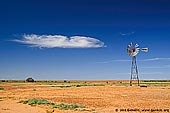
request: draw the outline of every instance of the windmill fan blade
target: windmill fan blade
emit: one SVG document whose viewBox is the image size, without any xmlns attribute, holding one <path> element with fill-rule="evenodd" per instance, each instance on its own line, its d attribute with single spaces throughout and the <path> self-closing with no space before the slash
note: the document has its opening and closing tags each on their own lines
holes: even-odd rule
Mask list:
<svg viewBox="0 0 170 113">
<path fill-rule="evenodd" d="M 148 52 L 148 48 L 142 48 L 143 53 L 144 52 Z"/>
<path fill-rule="evenodd" d="M 138 46 L 140 45 L 137 44 L 133 45 L 132 41 L 127 47 L 127 52 L 129 55 L 130 56 L 136 56 L 139 52 L 140 48 Z"/>
</svg>

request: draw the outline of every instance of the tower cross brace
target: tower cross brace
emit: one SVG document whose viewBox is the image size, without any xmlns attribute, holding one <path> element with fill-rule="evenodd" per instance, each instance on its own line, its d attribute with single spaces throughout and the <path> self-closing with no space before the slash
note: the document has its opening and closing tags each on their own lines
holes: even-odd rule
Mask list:
<svg viewBox="0 0 170 113">
<path fill-rule="evenodd" d="M 131 72 L 130 82 L 130 86 L 132 86 L 132 82 L 133 80 L 137 80 L 138 84 L 139 87 L 139 78 L 138 69 L 136 61 L 136 56 L 133 56 L 132 59 Z"/>
</svg>

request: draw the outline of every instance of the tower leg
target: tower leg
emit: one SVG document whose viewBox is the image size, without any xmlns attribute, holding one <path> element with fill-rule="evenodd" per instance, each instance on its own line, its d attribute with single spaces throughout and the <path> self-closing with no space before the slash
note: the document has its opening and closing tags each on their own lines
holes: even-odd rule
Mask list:
<svg viewBox="0 0 170 113">
<path fill-rule="evenodd" d="M 132 84 L 133 80 L 137 80 L 138 84 L 138 87 L 140 85 L 139 81 L 138 70 L 136 60 L 136 56 L 133 56 L 132 59 L 131 71 L 130 82 L 130 86 L 132 86 Z"/>
</svg>

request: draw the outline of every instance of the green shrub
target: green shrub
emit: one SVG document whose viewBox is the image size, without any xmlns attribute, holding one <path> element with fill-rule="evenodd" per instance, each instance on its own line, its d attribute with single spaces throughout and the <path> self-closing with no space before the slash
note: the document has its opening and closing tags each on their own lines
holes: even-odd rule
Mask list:
<svg viewBox="0 0 170 113">
<path fill-rule="evenodd" d="M 81 87 L 81 85 L 79 84 L 77 85 L 75 86 L 77 87 Z"/>
<path fill-rule="evenodd" d="M 54 103 L 53 108 L 57 108 L 66 110 L 70 109 L 70 110 L 78 108 L 85 108 L 85 106 L 77 104 L 66 104 L 62 103 L 60 104 L 55 104 Z"/>
<path fill-rule="evenodd" d="M 72 86 L 59 86 L 57 87 L 64 88 L 68 88 Z"/>
<path fill-rule="evenodd" d="M 51 102 L 50 102 L 46 100 L 40 100 L 33 98 L 35 99 L 32 99 L 24 101 L 22 100 L 18 102 L 21 103 L 31 105 L 37 105 L 38 103 L 38 105 L 42 104 L 46 105 L 50 105 L 54 108 L 57 108 L 66 110 L 70 109 L 70 110 L 78 108 L 85 108 L 85 106 L 84 105 L 74 104 L 63 104 L 65 103 L 58 104 Z"/>
<path fill-rule="evenodd" d="M 4 90 L 4 88 L 0 87 L 0 90 Z"/>
<path fill-rule="evenodd" d="M 26 81 L 29 82 L 34 82 L 34 79 L 30 77 L 31 78 L 27 78 Z"/>
<path fill-rule="evenodd" d="M 88 86 L 104 86 L 104 84 L 79 84 L 75 85 L 75 87 Z"/>
<path fill-rule="evenodd" d="M 71 86 L 66 86 L 62 85 L 64 86 L 52 86 L 50 87 L 55 87 L 66 88 L 73 87 Z"/>
<path fill-rule="evenodd" d="M 21 103 L 30 105 L 43 104 L 49 104 L 51 103 L 46 100 L 39 100 L 34 98 L 34 99 L 29 100 L 25 101 L 23 101 L 23 100 L 18 103 Z"/>
<path fill-rule="evenodd" d="M 6 80 L 1 80 L 1 82 L 6 82 Z"/>
</svg>

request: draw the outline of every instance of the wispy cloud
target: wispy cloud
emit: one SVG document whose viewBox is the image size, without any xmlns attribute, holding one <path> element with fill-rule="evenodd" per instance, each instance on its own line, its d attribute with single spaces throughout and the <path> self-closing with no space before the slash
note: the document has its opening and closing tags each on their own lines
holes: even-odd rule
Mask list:
<svg viewBox="0 0 170 113">
<path fill-rule="evenodd" d="M 123 36 L 131 35 L 135 33 L 135 32 L 124 33 L 120 32 L 120 35 Z"/>
<path fill-rule="evenodd" d="M 136 61 L 141 61 L 145 62 L 150 61 L 170 61 L 170 58 L 152 58 L 150 59 L 146 59 L 138 60 Z M 131 62 L 131 60 L 123 59 L 120 59 L 116 60 L 110 60 L 106 61 L 96 62 L 97 63 L 106 63 L 119 62 Z"/>
<path fill-rule="evenodd" d="M 142 72 L 139 74 L 144 75 L 160 75 L 165 73 L 162 72 Z"/>
<path fill-rule="evenodd" d="M 106 61 L 96 62 L 97 63 L 104 63 L 102 64 L 106 63 L 119 62 L 128 62 L 132 60 L 125 60 L 121 59 L 123 60 L 119 59 L 121 60 L 110 60 Z"/>
<path fill-rule="evenodd" d="M 31 46 L 31 47 L 48 48 L 95 48 L 104 47 L 104 43 L 101 41 L 95 38 L 83 36 L 74 36 L 70 37 L 59 35 L 43 35 L 29 34 L 31 35 L 27 34 L 29 35 L 24 35 L 23 34 L 22 39 L 18 39 L 12 40 L 20 43 L 22 43 L 27 44 Z"/>
<path fill-rule="evenodd" d="M 170 68 L 170 65 L 164 65 L 162 66 L 151 66 L 143 67 L 141 68 L 152 69 L 161 69 L 164 68 L 162 69 L 166 68 Z"/>
<path fill-rule="evenodd" d="M 166 61 L 170 61 L 170 58 L 153 58 L 149 59 L 139 60 L 140 61 L 158 61 L 162 60 Z"/>
<path fill-rule="evenodd" d="M 165 74 L 163 72 L 141 72 L 140 75 L 158 75 Z M 124 73 L 114 73 L 114 75 L 125 76 L 126 75 L 130 75 L 130 72 L 126 72 Z"/>
<path fill-rule="evenodd" d="M 122 73 L 113 73 L 113 75 L 124 76 L 130 75 L 130 72 L 126 72 Z"/>
</svg>

